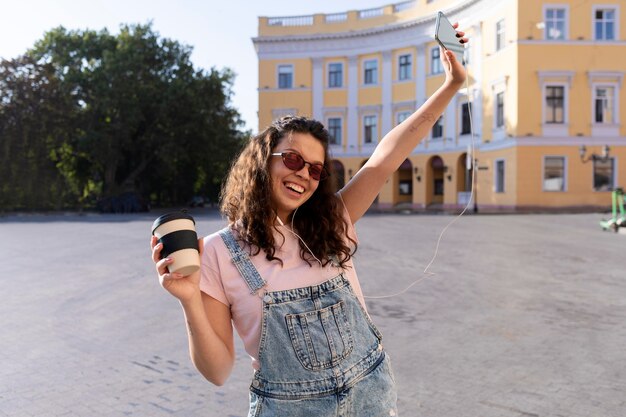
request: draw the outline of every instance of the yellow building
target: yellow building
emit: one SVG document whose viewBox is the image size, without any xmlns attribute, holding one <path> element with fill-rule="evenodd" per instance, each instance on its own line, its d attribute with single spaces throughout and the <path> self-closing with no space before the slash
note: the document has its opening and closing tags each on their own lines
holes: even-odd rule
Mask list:
<svg viewBox="0 0 626 417">
<path fill-rule="evenodd" d="M 339 187 L 363 165 L 383 135 L 423 103 L 444 80 L 438 47 L 433 37 L 436 12 L 442 10 L 452 22 L 458 21 L 471 39 L 465 51 L 470 87 L 461 89 L 433 129 L 388 182 L 376 202 L 378 208 L 462 208 L 468 203 L 470 187 L 475 183 L 475 208 L 493 210 L 608 208 L 613 187 L 626 187 L 626 168 L 620 168 L 620 161 L 626 161 L 626 94 L 623 80 L 626 69 L 626 3 L 622 0 L 413 0 L 365 10 L 353 10 L 342 13 L 284 17 L 260 17 L 258 37 L 253 39 L 259 59 L 259 129 L 285 114 L 305 115 L 323 121 L 333 137 L 331 153 Z"/>
</svg>

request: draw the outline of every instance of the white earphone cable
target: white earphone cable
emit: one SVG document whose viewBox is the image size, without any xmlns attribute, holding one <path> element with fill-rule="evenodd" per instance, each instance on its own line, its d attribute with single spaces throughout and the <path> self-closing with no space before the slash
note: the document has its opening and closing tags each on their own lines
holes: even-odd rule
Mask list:
<svg viewBox="0 0 626 417">
<path fill-rule="evenodd" d="M 320 265 L 321 266 L 323 266 L 322 262 L 316 257 L 306 243 L 293 229 L 294 227 L 293 222 L 298 208 L 297 207 L 292 216 L 291 223 L 291 228 L 285 226 L 281 219 L 277 215 L 277 220 L 279 223 L 281 225 L 288 231 L 297 237 L 302 243 L 306 248 L 311 255 Z"/>
<path fill-rule="evenodd" d="M 421 277 L 416 280 L 399 292 L 387 295 L 375 296 L 370 296 L 364 295 L 364 298 L 373 299 L 381 299 L 394 297 L 404 293 L 417 284 L 429 277 L 436 275 L 428 270 L 434 262 L 438 255 L 439 247 L 444 234 L 450 226 L 458 220 L 469 208 L 474 198 L 474 177 L 476 174 L 476 167 L 474 162 L 475 148 L 474 150 L 475 143 L 472 110 L 472 102 L 469 84 L 469 78 L 466 65 L 465 67 L 466 75 L 466 91 L 469 103 L 468 107 L 471 136 L 471 155 L 472 179 L 470 197 L 465 207 L 462 212 L 449 222 L 442 230 L 437 241 L 433 257 L 423 271 Z"/>
</svg>

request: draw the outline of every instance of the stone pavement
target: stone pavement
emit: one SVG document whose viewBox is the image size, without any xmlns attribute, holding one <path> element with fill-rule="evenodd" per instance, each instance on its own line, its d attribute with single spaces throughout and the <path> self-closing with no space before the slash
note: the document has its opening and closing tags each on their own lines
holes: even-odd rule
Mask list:
<svg viewBox="0 0 626 417">
<path fill-rule="evenodd" d="M 395 298 L 366 300 L 370 314 L 384 335 L 399 387 L 399 416 L 462 417 L 625 417 L 626 409 L 626 236 L 599 230 L 600 214 L 553 215 L 468 215 L 458 220 L 445 234 L 427 278 Z M 223 387 L 212 386 L 197 373 L 188 359 L 185 330 L 180 305 L 159 286 L 149 255 L 150 224 L 161 212 L 142 215 L 47 215 L 9 216 L 0 218 L 0 250 L 4 272 L 0 280 L 0 416 L 181 416 L 246 416 L 250 363 L 238 341 L 235 372 Z M 439 233 L 453 218 L 445 215 L 369 215 L 357 224 L 360 241 L 356 264 L 365 294 L 375 296 L 398 292 L 419 278 L 434 254 Z M 198 231 L 202 236 L 220 228 L 223 222 L 214 211 L 197 211 Z"/>
</svg>

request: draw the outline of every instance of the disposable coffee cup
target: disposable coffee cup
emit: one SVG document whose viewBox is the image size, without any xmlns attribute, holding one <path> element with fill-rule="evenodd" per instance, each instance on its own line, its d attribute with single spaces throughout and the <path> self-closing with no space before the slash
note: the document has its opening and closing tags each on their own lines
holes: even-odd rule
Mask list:
<svg viewBox="0 0 626 417">
<path fill-rule="evenodd" d="M 195 228 L 195 222 L 192 216 L 183 212 L 173 212 L 162 215 L 154 221 L 152 228 L 152 234 L 157 237 L 159 241 L 163 246 L 161 253 L 162 258 L 171 257 L 174 262 L 167 267 L 170 273 L 176 272 L 186 276 L 200 269 L 200 261 L 197 234 Z"/>
</svg>

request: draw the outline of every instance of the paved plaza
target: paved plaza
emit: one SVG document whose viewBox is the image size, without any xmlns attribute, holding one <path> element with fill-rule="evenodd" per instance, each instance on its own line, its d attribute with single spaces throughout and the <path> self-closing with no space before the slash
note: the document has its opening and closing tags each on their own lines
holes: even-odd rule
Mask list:
<svg viewBox="0 0 626 417">
<path fill-rule="evenodd" d="M 408 417 L 626 417 L 626 235 L 600 231 L 601 214 L 465 215 L 453 224 L 444 235 L 428 275 L 421 274 L 433 256 L 440 232 L 454 217 L 447 215 L 368 214 L 357 225 L 360 243 L 355 262 L 365 295 L 372 297 L 398 292 L 417 280 L 427 277 L 397 297 L 366 299 L 369 313 L 383 334 L 392 361 L 399 391 L 399 416 Z M 29 215 L 0 217 L 0 251 L 4 272 L 0 278 L 0 416 L 116 416 L 245 417 L 247 413 L 247 388 L 251 374 L 250 362 L 238 340 L 235 370 L 225 385 L 217 388 L 204 380 L 189 361 L 184 321 L 179 303 L 160 287 L 149 254 L 150 224 L 161 212 L 137 215 Z M 205 236 L 225 224 L 215 211 L 195 211 L 198 232 Z"/>
</svg>

